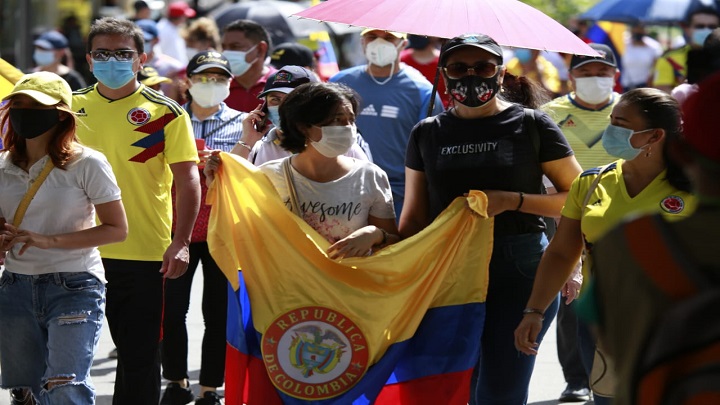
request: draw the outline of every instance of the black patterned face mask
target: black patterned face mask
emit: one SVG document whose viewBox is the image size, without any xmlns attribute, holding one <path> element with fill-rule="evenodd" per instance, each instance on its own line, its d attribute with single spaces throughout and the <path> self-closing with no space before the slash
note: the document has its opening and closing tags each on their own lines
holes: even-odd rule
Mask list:
<svg viewBox="0 0 720 405">
<path fill-rule="evenodd" d="M 468 107 L 473 108 L 483 106 L 488 102 L 498 93 L 500 86 L 498 82 L 498 72 L 493 77 L 485 78 L 475 75 L 470 75 L 457 79 L 453 79 L 447 78 L 447 88 L 452 98 L 456 101 Z"/>
<path fill-rule="evenodd" d="M 57 109 L 31 109 L 9 108 L 9 116 L 14 132 L 24 139 L 31 139 L 39 136 L 51 129 L 59 122 L 59 114 Z"/>
</svg>

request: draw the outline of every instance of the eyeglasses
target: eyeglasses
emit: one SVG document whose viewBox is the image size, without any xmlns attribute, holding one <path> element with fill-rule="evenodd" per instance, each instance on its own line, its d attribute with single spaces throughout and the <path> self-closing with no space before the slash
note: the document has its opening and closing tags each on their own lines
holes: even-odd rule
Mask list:
<svg viewBox="0 0 720 405">
<path fill-rule="evenodd" d="M 496 75 L 502 65 L 497 65 L 490 62 L 480 62 L 472 66 L 462 63 L 453 63 L 443 67 L 443 68 L 449 79 L 459 79 L 468 75 L 469 75 L 471 70 L 473 75 L 479 76 L 483 78 L 490 78 Z"/>
<path fill-rule="evenodd" d="M 197 74 L 190 77 L 191 82 L 196 83 L 216 83 L 225 85 L 229 83 L 230 78 L 225 76 L 212 76 Z"/>
<path fill-rule="evenodd" d="M 97 50 L 90 52 L 92 59 L 96 61 L 108 61 L 110 57 L 114 57 L 118 61 L 129 61 L 133 60 L 133 57 L 137 52 L 133 50 L 117 50 L 113 51 L 107 50 Z"/>
<path fill-rule="evenodd" d="M 719 27 L 717 26 L 719 25 L 701 24 L 697 24 L 692 26 L 693 29 L 709 29 L 713 30 Z"/>
</svg>

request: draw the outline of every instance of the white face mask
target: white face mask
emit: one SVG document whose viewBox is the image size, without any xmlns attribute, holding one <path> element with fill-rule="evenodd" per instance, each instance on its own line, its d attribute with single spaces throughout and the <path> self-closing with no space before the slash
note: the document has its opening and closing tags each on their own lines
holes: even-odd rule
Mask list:
<svg viewBox="0 0 720 405">
<path fill-rule="evenodd" d="M 614 85 L 614 77 L 586 77 L 584 78 L 575 78 L 575 90 L 576 96 L 586 103 L 593 104 L 599 104 L 609 99 L 612 94 Z"/>
<path fill-rule="evenodd" d="M 321 127 L 322 137 L 318 142 L 311 141 L 311 145 L 321 154 L 329 158 L 334 158 L 347 152 L 350 148 L 357 140 L 357 129 L 355 124 L 347 126 L 325 126 Z"/>
<path fill-rule="evenodd" d="M 366 45 L 365 56 L 371 64 L 381 67 L 388 66 L 397 60 L 398 54 L 398 48 L 392 43 L 381 38 L 377 38 Z"/>
<path fill-rule="evenodd" d="M 192 97 L 193 102 L 204 108 L 207 108 L 219 105 L 229 94 L 229 83 L 225 84 L 213 83 L 195 83 L 189 88 L 189 92 Z"/>
<path fill-rule="evenodd" d="M 257 44 L 246 51 L 235 51 L 227 50 L 222 53 L 227 58 L 230 63 L 231 71 L 234 76 L 240 76 L 249 70 L 251 66 L 257 59 L 257 57 L 251 62 L 246 62 L 246 55 L 254 50 L 257 46 Z"/>
</svg>

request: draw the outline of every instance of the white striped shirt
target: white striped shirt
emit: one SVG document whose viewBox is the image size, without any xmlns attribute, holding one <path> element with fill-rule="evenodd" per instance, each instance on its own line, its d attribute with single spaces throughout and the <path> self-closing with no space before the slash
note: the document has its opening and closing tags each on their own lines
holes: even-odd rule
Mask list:
<svg viewBox="0 0 720 405">
<path fill-rule="evenodd" d="M 219 149 L 225 152 L 230 152 L 239 140 L 242 134 L 242 121 L 247 114 L 233 109 L 222 102 L 220 105 L 220 110 L 215 114 L 201 121 L 197 117 L 193 115 L 188 102 L 183 106 L 190 116 L 195 139 L 205 139 L 206 148 L 213 150 Z M 227 121 L 233 121 L 226 125 Z"/>
</svg>

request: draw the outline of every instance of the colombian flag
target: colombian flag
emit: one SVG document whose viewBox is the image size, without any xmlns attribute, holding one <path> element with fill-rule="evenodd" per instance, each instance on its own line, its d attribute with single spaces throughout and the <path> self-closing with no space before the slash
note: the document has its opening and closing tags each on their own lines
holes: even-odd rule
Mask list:
<svg viewBox="0 0 720 405">
<path fill-rule="evenodd" d="M 487 199 L 482 192 L 471 192 L 468 198 L 459 198 L 420 234 L 379 251 L 370 257 L 330 260 L 324 253 L 329 245 L 316 231 L 287 209 L 266 177 L 246 161 L 222 152 L 222 167 L 208 193 L 208 203 L 212 204 L 208 238 L 211 253 L 230 281 L 227 336 L 226 403 L 230 405 L 253 404 L 466 404 L 469 397 L 470 378 L 477 358 L 484 319 L 489 263 L 492 250 L 493 220 L 486 215 Z"/>
<path fill-rule="evenodd" d="M 22 72 L 6 61 L 0 58 L 0 98 L 4 97 L 10 93 L 14 87 L 14 84 L 23 76 Z"/>
</svg>

